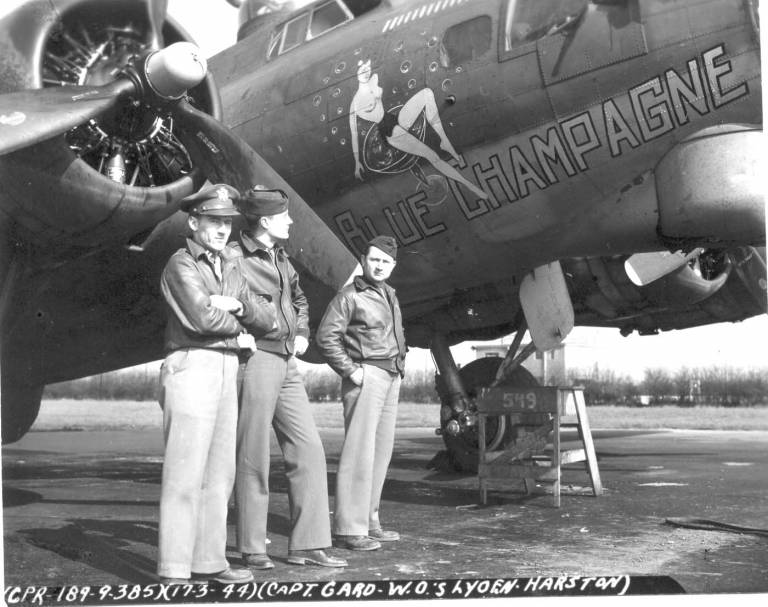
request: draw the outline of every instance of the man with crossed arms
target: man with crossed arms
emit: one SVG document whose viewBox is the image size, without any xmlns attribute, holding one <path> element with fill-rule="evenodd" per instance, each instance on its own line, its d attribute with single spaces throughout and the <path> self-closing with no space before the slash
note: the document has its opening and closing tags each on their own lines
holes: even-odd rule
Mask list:
<svg viewBox="0 0 768 607">
<path fill-rule="evenodd" d="M 167 353 L 161 371 L 163 422 L 165 444 L 160 503 L 158 573 L 163 583 L 179 584 L 215 581 L 226 584 L 250 582 L 254 578 L 249 570 L 230 567 L 226 557 L 228 503 L 235 477 L 235 443 L 237 420 L 236 382 L 240 349 L 253 343 L 246 330 L 259 337 L 275 325 L 275 308 L 266 299 L 249 291 L 237 259 L 226 248 L 236 210 L 234 204 L 238 191 L 224 183 L 206 187 L 182 202 L 182 210 L 187 211 L 190 234 L 185 246 L 172 255 L 162 273 L 161 289 L 168 313 L 165 341 Z"/>
</svg>

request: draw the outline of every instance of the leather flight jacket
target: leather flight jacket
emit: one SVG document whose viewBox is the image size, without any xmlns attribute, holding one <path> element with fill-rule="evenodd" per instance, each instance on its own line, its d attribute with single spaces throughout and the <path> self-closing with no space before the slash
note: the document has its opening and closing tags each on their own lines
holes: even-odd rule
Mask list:
<svg viewBox="0 0 768 607">
<path fill-rule="evenodd" d="M 357 276 L 352 283 L 342 288 L 328 306 L 317 332 L 316 342 L 327 363 L 342 377 L 349 377 L 362 363 L 371 364 L 403 375 L 405 355 L 407 351 L 402 323 L 402 317 L 395 290 L 384 282 L 379 288 L 365 280 L 362 276 Z"/>
<path fill-rule="evenodd" d="M 175 252 L 166 264 L 161 277 L 161 291 L 166 303 L 168 318 L 165 333 L 166 352 L 182 348 L 201 348 L 240 351 L 236 336 L 245 331 L 261 336 L 275 326 L 276 312 L 272 303 L 249 290 L 241 269 L 241 258 L 226 249 L 220 253 L 221 263 L 221 280 L 217 277 L 210 256 L 206 249 L 191 239 L 187 239 L 187 246 Z M 210 298 L 212 294 L 232 296 L 243 304 L 243 312 L 238 316 L 210 305 Z"/>
<path fill-rule="evenodd" d="M 282 247 L 276 245 L 272 252 L 262 243 L 254 238 L 248 231 L 242 231 L 238 240 L 229 244 L 228 248 L 243 256 L 243 273 L 250 289 L 274 303 L 277 315 L 277 326 L 264 334 L 255 335 L 258 349 L 288 356 L 294 354 L 294 340 L 296 336 L 309 337 L 309 316 L 307 299 L 299 285 L 299 276 Z"/>
</svg>

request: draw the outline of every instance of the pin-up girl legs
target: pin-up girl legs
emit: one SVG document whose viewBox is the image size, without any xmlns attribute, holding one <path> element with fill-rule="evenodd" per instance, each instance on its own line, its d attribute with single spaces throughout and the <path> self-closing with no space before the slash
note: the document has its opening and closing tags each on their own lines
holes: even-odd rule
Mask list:
<svg viewBox="0 0 768 607">
<path fill-rule="evenodd" d="M 428 88 L 424 88 L 408 100 L 399 111 L 398 118 L 398 122 L 404 129 L 409 130 L 417 120 L 421 112 L 423 111 L 428 122 L 439 136 L 441 149 L 448 153 L 458 162 L 460 159 L 443 128 L 436 103 L 434 94 L 432 90 Z"/>
<path fill-rule="evenodd" d="M 460 159 L 443 128 L 432 90 L 425 88 L 409 99 L 400 110 L 397 117 L 397 123 L 392 130 L 391 134 L 386 139 L 389 145 L 397 149 L 423 158 L 429 162 L 441 173 L 447 177 L 464 185 L 477 196 L 484 199 L 488 197 L 486 193 L 464 177 L 452 166 L 440 158 L 438 154 L 419 139 L 412 135 L 409 130 L 423 111 L 428 122 L 440 138 L 440 148 L 450 154 L 458 163 Z"/>
</svg>

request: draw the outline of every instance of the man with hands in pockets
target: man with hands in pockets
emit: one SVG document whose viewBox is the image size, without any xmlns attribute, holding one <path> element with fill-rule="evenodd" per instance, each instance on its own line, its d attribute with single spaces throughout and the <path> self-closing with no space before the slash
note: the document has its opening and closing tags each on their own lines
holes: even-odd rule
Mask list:
<svg viewBox="0 0 768 607">
<path fill-rule="evenodd" d="M 396 531 L 382 529 L 379 514 L 380 499 L 393 448 L 397 407 L 406 351 L 401 312 L 394 289 L 386 283 L 396 265 L 397 243 L 393 237 L 378 236 L 369 241 L 366 253 L 361 258 L 364 276 L 356 276 L 352 283 L 342 288 L 328 306 L 318 329 L 316 342 L 327 363 L 342 377 L 342 397 L 345 427 L 345 437 L 337 473 L 333 530 L 334 545 L 352 550 L 375 550 L 381 547 L 380 541 L 397 541 L 400 535 Z"/>
<path fill-rule="evenodd" d="M 291 224 L 288 198 L 283 191 L 254 186 L 239 199 L 238 206 L 249 226 L 230 247 L 242 255 L 244 274 L 250 289 L 271 299 L 277 310 L 277 326 L 256 340 L 257 349 L 249 359 L 243 371 L 237 445 L 236 499 L 238 514 L 237 545 L 248 567 L 261 570 L 274 568 L 274 564 L 266 552 L 266 537 L 269 499 L 270 428 L 274 429 L 285 462 L 290 510 L 289 563 L 343 568 L 348 562 L 325 553 L 331 542 L 325 454 L 295 357 L 304 353 L 308 346 L 308 303 L 299 283 L 299 277 L 281 244 L 288 239 Z"/>
</svg>

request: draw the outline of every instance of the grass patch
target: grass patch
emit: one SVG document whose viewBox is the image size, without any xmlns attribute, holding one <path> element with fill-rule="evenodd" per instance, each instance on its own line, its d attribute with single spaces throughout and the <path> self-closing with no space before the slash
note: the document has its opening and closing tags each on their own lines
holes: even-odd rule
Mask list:
<svg viewBox="0 0 768 607">
<path fill-rule="evenodd" d="M 63 399 L 59 400 L 43 400 L 38 417 L 30 431 L 85 430 L 142 430 L 162 427 L 162 410 L 157 402 L 146 401 L 82 400 Z"/>
<path fill-rule="evenodd" d="M 593 428 L 658 429 L 740 430 L 768 430 L 768 407 L 722 407 L 708 406 L 680 407 L 668 405 L 649 407 L 605 406 L 587 407 L 590 424 Z"/>
<path fill-rule="evenodd" d="M 587 406 L 591 428 L 652 429 L 756 430 L 768 430 L 768 407 L 715 407 L 711 406 L 689 407 L 661 406 L 655 407 Z M 43 400 L 40 413 L 31 431 L 80 430 L 141 430 L 162 427 L 162 412 L 157 402 L 135 401 L 64 400 Z M 404 428 L 428 427 L 435 428 L 439 425 L 439 404 L 419 404 L 402 402 L 398 410 L 398 426 Z M 311 407 L 317 426 L 323 428 L 343 428 L 342 405 L 337 402 L 327 403 L 312 403 Z"/>
</svg>

